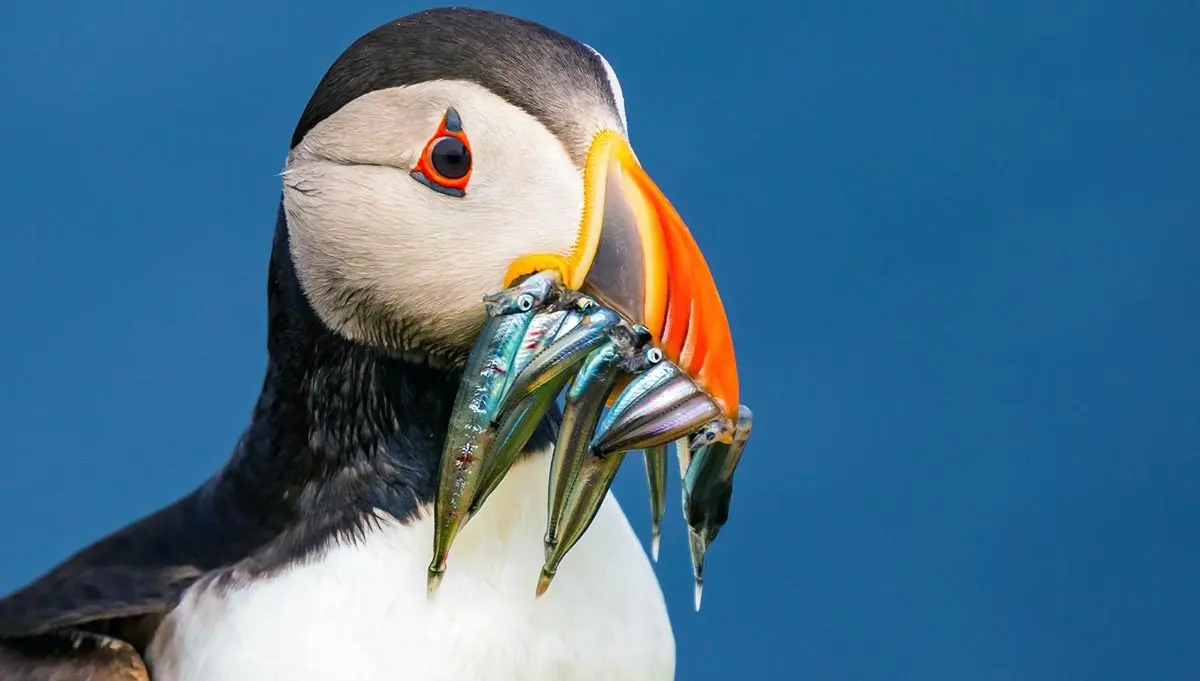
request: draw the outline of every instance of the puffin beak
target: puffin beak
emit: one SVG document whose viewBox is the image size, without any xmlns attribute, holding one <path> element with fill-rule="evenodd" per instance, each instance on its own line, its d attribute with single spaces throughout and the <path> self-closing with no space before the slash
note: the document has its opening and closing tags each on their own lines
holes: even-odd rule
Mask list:
<svg viewBox="0 0 1200 681">
<path fill-rule="evenodd" d="M 584 173 L 585 194 L 583 216 L 575 244 L 568 255 L 540 254 L 521 257 L 509 267 L 504 284 L 509 286 L 522 275 L 555 269 L 565 284 L 619 313 L 630 323 L 644 325 L 663 354 L 696 381 L 730 419 L 736 419 L 739 405 L 737 373 L 730 328 L 714 279 L 697 244 L 675 209 L 639 164 L 628 142 L 618 132 L 607 130 L 597 134 L 590 147 Z"/>
</svg>

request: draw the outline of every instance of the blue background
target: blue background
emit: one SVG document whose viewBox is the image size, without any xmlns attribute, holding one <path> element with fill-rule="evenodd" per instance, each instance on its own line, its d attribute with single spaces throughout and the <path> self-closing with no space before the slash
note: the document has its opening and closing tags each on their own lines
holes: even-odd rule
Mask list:
<svg viewBox="0 0 1200 681">
<path fill-rule="evenodd" d="M 716 273 L 735 330 L 744 398 L 757 412 L 756 432 L 738 477 L 732 520 L 713 549 L 704 609 L 693 614 L 683 525 L 671 501 L 660 572 L 678 635 L 681 679 L 1200 679 L 1200 270 L 1200 3 L 1029 0 L 1005 3 L 743 2 L 711 4 L 639 0 L 578 4 L 544 0 L 485 4 L 549 24 L 602 50 L 620 74 L 638 155 L 689 222 Z M 0 495 L 0 593 L 16 588 L 84 544 L 184 494 L 223 463 L 255 401 L 265 360 L 265 274 L 283 160 L 294 121 L 327 66 L 358 34 L 421 7 L 404 2 L 7 2 L 0 11 L 0 304 L 0 427 L 4 435 Z M 622 472 L 617 491 L 643 538 L 648 516 L 641 466 L 635 461 Z"/>
</svg>

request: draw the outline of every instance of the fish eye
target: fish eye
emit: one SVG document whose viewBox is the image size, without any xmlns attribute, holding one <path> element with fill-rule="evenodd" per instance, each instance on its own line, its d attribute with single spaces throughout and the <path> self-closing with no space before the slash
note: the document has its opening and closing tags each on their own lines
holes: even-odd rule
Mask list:
<svg viewBox="0 0 1200 681">
<path fill-rule="evenodd" d="M 651 363 L 659 363 L 663 358 L 663 353 L 659 348 L 653 347 L 647 351 L 646 356 L 647 360 Z"/>
<path fill-rule="evenodd" d="M 534 305 L 534 297 L 530 294 L 526 293 L 519 296 L 517 302 L 517 306 L 520 311 L 528 311 L 532 309 Z"/>
</svg>

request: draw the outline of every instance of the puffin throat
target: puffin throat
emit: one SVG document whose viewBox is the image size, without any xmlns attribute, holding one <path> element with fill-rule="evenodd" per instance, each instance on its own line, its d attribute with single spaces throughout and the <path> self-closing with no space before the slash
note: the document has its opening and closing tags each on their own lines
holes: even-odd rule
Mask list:
<svg viewBox="0 0 1200 681">
<path fill-rule="evenodd" d="M 331 539 L 359 537 L 378 510 L 405 522 L 414 519 L 434 498 L 442 447 L 462 371 L 457 366 L 437 366 L 349 340 L 325 327 L 309 304 L 294 271 L 289 249 L 286 218 L 281 207 L 278 215 L 268 283 L 268 360 L 266 374 L 252 420 L 225 469 L 214 479 L 222 503 L 231 503 L 255 513 L 291 536 L 281 536 L 263 567 L 269 569 L 321 548 Z M 553 409 L 531 438 L 526 451 L 548 447 L 554 439 L 559 414 Z"/>
</svg>

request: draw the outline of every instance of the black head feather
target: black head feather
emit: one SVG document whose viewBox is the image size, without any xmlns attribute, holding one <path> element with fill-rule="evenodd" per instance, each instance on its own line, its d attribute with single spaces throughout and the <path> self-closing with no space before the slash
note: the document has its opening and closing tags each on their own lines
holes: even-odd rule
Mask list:
<svg viewBox="0 0 1200 681">
<path fill-rule="evenodd" d="M 440 8 L 419 12 L 382 26 L 362 36 L 344 51 L 327 71 L 307 105 L 292 136 L 291 147 L 295 147 L 312 128 L 355 99 L 376 90 L 442 79 L 464 80 L 479 84 L 538 119 L 575 154 L 583 154 L 591 135 L 570 113 L 587 97 L 615 112 L 617 107 L 605 67 L 596 53 L 585 45 L 540 24 L 497 13 L 463 8 Z"/>
</svg>

